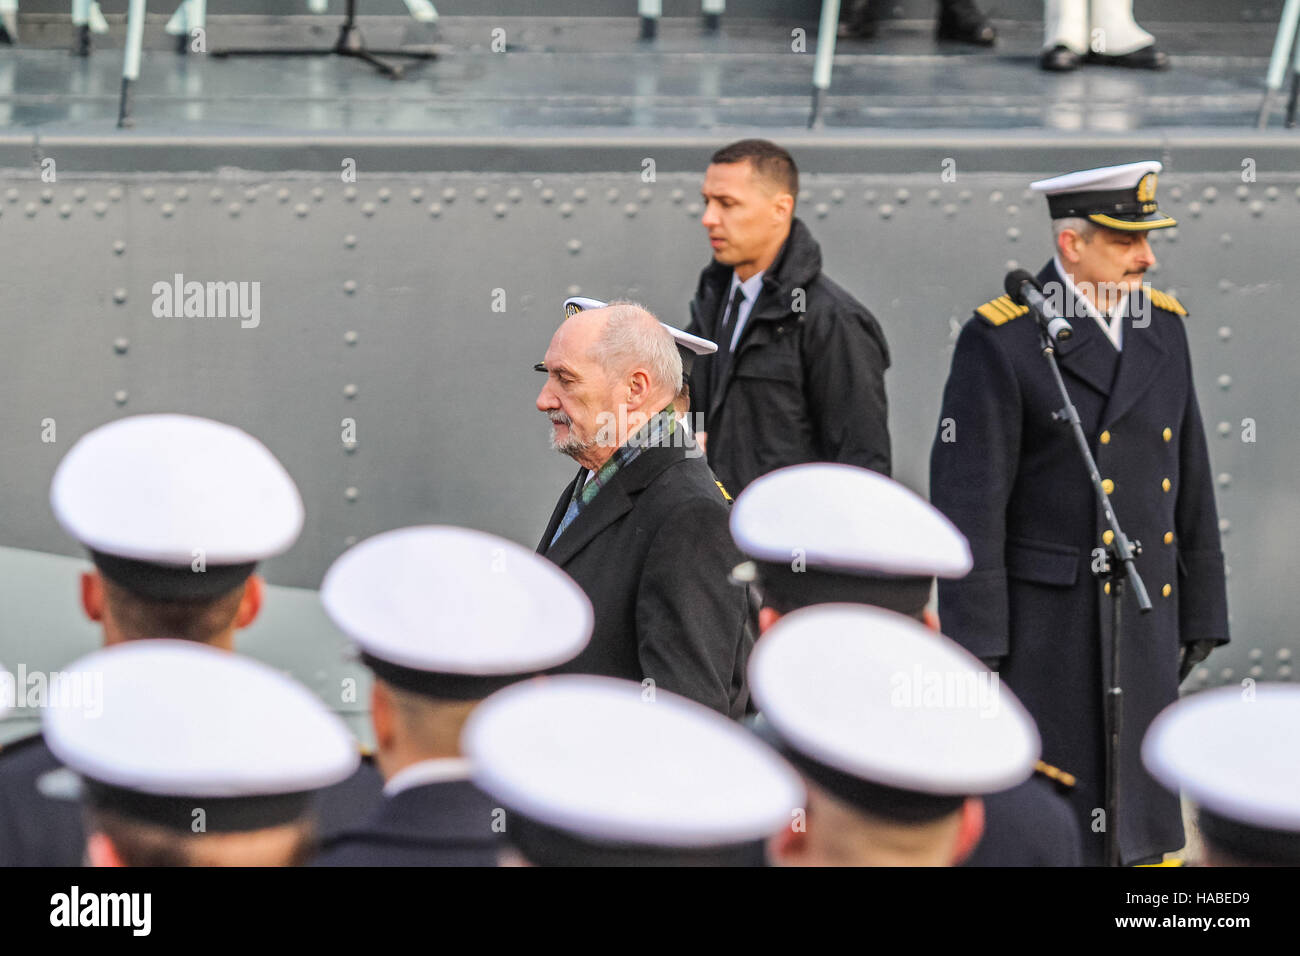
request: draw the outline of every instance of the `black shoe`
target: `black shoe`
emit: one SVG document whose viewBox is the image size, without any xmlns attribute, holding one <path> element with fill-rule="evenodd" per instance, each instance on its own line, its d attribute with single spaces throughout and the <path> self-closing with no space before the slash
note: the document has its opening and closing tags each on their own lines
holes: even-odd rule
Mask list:
<svg viewBox="0 0 1300 956">
<path fill-rule="evenodd" d="M 1075 70 L 1081 64 L 1081 57 L 1064 45 L 1058 45 L 1050 49 L 1042 51 L 1039 57 L 1039 65 L 1042 70 L 1054 72 L 1065 72 Z"/>
<path fill-rule="evenodd" d="M 841 5 L 839 29 L 837 35 L 842 38 L 861 39 L 872 39 L 878 34 L 880 18 L 879 14 L 880 0 L 852 0 Z"/>
<path fill-rule="evenodd" d="M 936 24 L 936 39 L 990 47 L 996 43 L 996 32 L 988 20 L 972 0 L 942 0 L 940 14 Z"/>
<path fill-rule="evenodd" d="M 715 34 L 720 31 L 721 21 L 720 15 L 715 13 L 712 13 L 703 15 L 703 28 L 706 33 Z"/>
<path fill-rule="evenodd" d="M 640 17 L 640 32 L 639 39 L 642 41 L 651 41 L 656 38 L 658 22 L 657 19 L 649 17 Z"/>
<path fill-rule="evenodd" d="M 84 57 L 89 56 L 92 46 L 91 35 L 90 30 L 88 25 L 82 25 L 75 28 L 75 34 L 74 43 L 72 51 L 73 55 Z"/>
<path fill-rule="evenodd" d="M 1123 55 L 1113 56 L 1090 52 L 1087 57 L 1087 63 L 1094 64 L 1138 69 L 1161 70 L 1167 69 L 1171 63 L 1167 54 L 1157 48 L 1154 44 Z"/>
<path fill-rule="evenodd" d="M 0 45 L 12 46 L 14 42 L 12 37 L 4 25 L 0 22 Z"/>
<path fill-rule="evenodd" d="M 189 33 L 183 33 L 176 36 L 176 53 L 183 55 L 188 55 L 191 37 Z"/>
</svg>

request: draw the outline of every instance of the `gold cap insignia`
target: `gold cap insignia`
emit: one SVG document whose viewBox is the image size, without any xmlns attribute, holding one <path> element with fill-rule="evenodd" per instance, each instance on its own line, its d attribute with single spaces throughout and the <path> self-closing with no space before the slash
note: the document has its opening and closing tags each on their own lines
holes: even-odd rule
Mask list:
<svg viewBox="0 0 1300 956">
<path fill-rule="evenodd" d="M 1142 203 L 1148 203 L 1153 201 L 1155 197 L 1157 185 L 1157 174 L 1153 172 L 1149 172 L 1142 176 L 1137 185 L 1136 191 L 1137 200 Z"/>
</svg>

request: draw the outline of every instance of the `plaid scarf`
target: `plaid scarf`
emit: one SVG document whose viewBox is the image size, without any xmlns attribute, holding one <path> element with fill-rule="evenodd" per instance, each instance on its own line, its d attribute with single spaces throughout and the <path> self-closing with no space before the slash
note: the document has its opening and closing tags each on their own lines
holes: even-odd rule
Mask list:
<svg viewBox="0 0 1300 956">
<path fill-rule="evenodd" d="M 662 444 L 664 436 L 673 434 L 677 423 L 674 409 L 671 404 L 650 419 L 620 447 L 609 458 L 585 483 L 575 480 L 574 491 L 562 520 L 548 545 L 548 550 L 596 496 L 601 488 L 608 484 L 619 471 L 633 462 L 646 447 L 654 447 Z"/>
</svg>

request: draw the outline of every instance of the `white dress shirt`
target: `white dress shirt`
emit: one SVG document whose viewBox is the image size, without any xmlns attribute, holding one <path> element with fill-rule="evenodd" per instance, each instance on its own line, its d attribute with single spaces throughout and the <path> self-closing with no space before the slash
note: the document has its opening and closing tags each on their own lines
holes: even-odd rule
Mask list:
<svg viewBox="0 0 1300 956">
<path fill-rule="evenodd" d="M 1067 272 L 1058 256 L 1054 256 L 1054 263 L 1058 273 L 1062 276 L 1067 291 L 1083 306 L 1099 325 L 1117 350 L 1122 352 L 1123 332 L 1123 320 L 1127 312 L 1130 295 L 1126 295 L 1117 303 L 1109 316 L 1104 316 L 1089 299 L 1082 295 Z"/>
<path fill-rule="evenodd" d="M 392 797 L 405 790 L 433 783 L 470 779 L 470 762 L 463 758 L 433 758 L 408 765 L 393 775 L 384 785 L 383 794 L 387 797 Z"/>
<path fill-rule="evenodd" d="M 727 310 L 722 318 L 723 325 L 728 320 L 731 300 L 738 286 L 743 290 L 744 298 L 739 304 L 738 313 L 731 340 L 727 347 L 729 351 L 734 352 L 762 285 L 763 272 L 758 272 L 742 283 L 734 271 L 727 295 Z"/>
</svg>

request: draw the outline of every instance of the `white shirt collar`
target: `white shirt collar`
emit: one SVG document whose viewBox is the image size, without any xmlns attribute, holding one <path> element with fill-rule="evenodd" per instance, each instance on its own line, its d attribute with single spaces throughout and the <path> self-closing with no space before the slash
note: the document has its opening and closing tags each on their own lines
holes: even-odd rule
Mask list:
<svg viewBox="0 0 1300 956">
<path fill-rule="evenodd" d="M 1066 270 L 1058 255 L 1054 255 L 1053 261 L 1056 269 L 1061 277 L 1069 294 L 1091 315 L 1118 351 L 1122 349 L 1123 333 L 1123 318 L 1127 313 L 1130 294 L 1125 296 L 1117 303 L 1110 316 L 1104 316 L 1089 299 L 1080 293 L 1071 276 Z M 1068 319 L 1074 316 L 1064 316 Z"/>
<path fill-rule="evenodd" d="M 733 270 L 733 274 L 728 296 L 729 301 L 738 286 L 743 289 L 746 302 L 754 303 L 761 289 L 764 272 L 760 271 L 742 282 L 739 278 L 737 273 Z"/>
<path fill-rule="evenodd" d="M 408 765 L 397 772 L 384 784 L 383 793 L 386 797 L 392 797 L 405 790 L 433 783 L 454 781 L 468 779 L 470 775 L 470 762 L 464 758 L 433 758 Z"/>
</svg>

